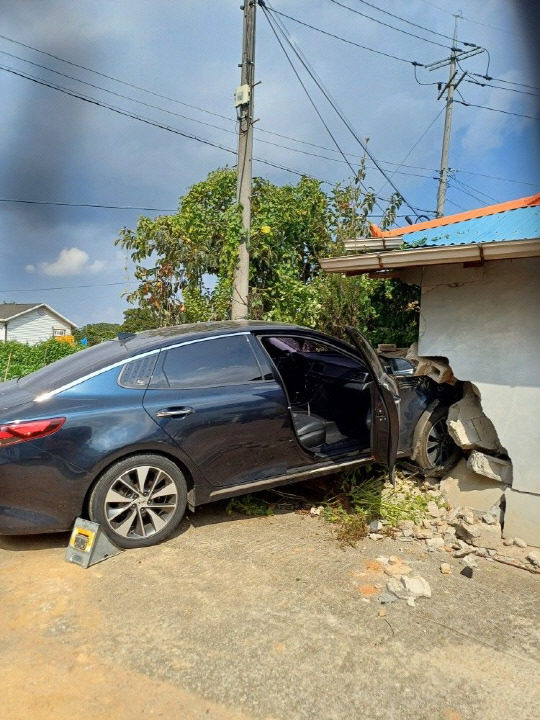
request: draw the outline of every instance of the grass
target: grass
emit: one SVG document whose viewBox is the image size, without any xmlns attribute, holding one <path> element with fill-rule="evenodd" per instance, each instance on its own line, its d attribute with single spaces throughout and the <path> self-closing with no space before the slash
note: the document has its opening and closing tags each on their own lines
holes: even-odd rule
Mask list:
<svg viewBox="0 0 540 720">
<path fill-rule="evenodd" d="M 229 515 L 237 512 L 251 517 L 264 516 L 270 516 L 274 514 L 274 510 L 272 504 L 262 498 L 251 495 L 248 494 L 240 497 L 236 497 L 231 499 L 228 504 L 226 510 Z"/>
<path fill-rule="evenodd" d="M 427 508 L 429 502 L 435 501 L 437 505 L 443 505 L 442 499 L 425 494 L 421 487 L 422 481 L 413 476 L 409 477 L 397 472 L 395 487 L 387 481 L 387 474 L 381 471 L 375 473 L 372 468 L 368 467 L 343 475 L 338 493 L 326 502 L 322 518 L 335 525 L 335 534 L 340 543 L 354 546 L 357 541 L 368 534 L 370 523 L 374 520 L 382 520 L 384 533 L 393 534 L 401 521 L 410 520 L 416 525 L 420 525 L 424 519 L 433 519 L 429 514 Z"/>
</svg>

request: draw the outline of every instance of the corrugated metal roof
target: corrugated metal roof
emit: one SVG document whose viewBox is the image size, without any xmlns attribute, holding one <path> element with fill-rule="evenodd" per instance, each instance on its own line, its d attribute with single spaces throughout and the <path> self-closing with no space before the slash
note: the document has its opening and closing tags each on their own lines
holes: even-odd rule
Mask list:
<svg viewBox="0 0 540 720">
<path fill-rule="evenodd" d="M 431 247 L 516 240 L 535 239 L 540 238 L 540 205 L 528 207 L 523 207 L 465 220 L 442 226 L 427 228 L 407 233 L 403 238 L 404 245 L 411 247 Z"/>
</svg>

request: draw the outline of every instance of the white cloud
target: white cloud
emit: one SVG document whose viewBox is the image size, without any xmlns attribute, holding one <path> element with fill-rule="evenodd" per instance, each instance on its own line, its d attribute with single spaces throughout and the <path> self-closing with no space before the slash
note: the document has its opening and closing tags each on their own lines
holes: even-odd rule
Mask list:
<svg viewBox="0 0 540 720">
<path fill-rule="evenodd" d="M 58 258 L 53 262 L 43 262 L 39 263 L 39 269 L 41 273 L 50 276 L 60 276 L 79 275 L 85 273 L 95 273 L 103 270 L 106 266 L 106 261 L 97 260 L 91 263 L 88 253 L 78 248 L 74 247 L 69 249 L 62 249 L 59 254 Z M 35 266 L 27 266 L 27 270 L 31 267 Z"/>
<path fill-rule="evenodd" d="M 28 264 L 25 268 L 27 272 L 28 272 L 32 273 L 36 271 L 36 269 L 34 265 L 32 264 Z"/>
</svg>

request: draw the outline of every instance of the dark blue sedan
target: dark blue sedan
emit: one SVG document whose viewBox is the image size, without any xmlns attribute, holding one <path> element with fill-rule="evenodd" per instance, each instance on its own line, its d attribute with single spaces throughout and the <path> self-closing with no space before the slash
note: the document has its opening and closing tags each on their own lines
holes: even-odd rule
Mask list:
<svg viewBox="0 0 540 720">
<path fill-rule="evenodd" d="M 357 331 L 349 330 L 352 344 L 294 325 L 253 322 L 227 322 L 178 326 L 123 336 L 65 358 L 26 377 L 0 384 L 0 534 L 42 533 L 70 529 L 77 515 L 97 521 L 115 544 L 125 548 L 145 546 L 160 542 L 175 530 L 186 509 L 220 499 L 320 476 L 375 460 L 393 468 L 397 457 L 413 457 L 423 471 L 437 473 L 453 461 L 455 450 L 446 431 L 445 416 L 450 399 L 427 379 L 412 377 L 406 367 L 394 372 Z"/>
</svg>

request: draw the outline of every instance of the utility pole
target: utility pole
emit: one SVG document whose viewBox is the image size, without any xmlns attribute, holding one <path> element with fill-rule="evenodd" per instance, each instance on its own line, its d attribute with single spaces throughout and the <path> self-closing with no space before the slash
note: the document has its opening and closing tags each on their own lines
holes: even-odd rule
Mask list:
<svg viewBox="0 0 540 720">
<path fill-rule="evenodd" d="M 251 199 L 254 109 L 253 99 L 255 64 L 255 48 L 256 0 L 245 0 L 243 7 L 243 35 L 242 46 L 241 83 L 235 94 L 235 105 L 238 113 L 239 129 L 237 176 L 237 201 L 242 207 L 242 216 L 243 234 L 239 247 L 238 263 L 235 269 L 233 281 L 231 316 L 233 320 L 248 319 L 249 269 L 249 254 L 248 245 L 251 222 Z"/>
<path fill-rule="evenodd" d="M 460 50 L 457 46 L 457 29 L 458 15 L 455 15 L 455 22 L 453 40 L 450 57 L 425 67 L 430 71 L 437 70 L 449 64 L 449 80 L 441 89 L 439 85 L 438 101 L 446 93 L 446 107 L 445 118 L 437 199 L 437 217 L 443 216 L 444 212 L 449 166 L 449 149 L 451 133 L 453 103 L 454 91 L 465 77 L 467 73 L 463 72 L 460 78 L 456 79 L 458 75 L 457 66 L 458 62 L 482 52 L 482 48 L 474 45 L 471 50 Z M 465 44 L 471 46 L 470 42 Z"/>
<path fill-rule="evenodd" d="M 447 92 L 445 117 L 439 183 L 437 197 L 437 218 L 444 215 L 447 182 L 448 176 L 448 167 L 449 147 L 451 131 L 454 89 L 455 91 L 456 67 L 457 15 L 455 21 L 454 33 L 449 66 L 449 79 L 446 88 Z M 439 94 L 439 98 L 443 95 Z"/>
</svg>

